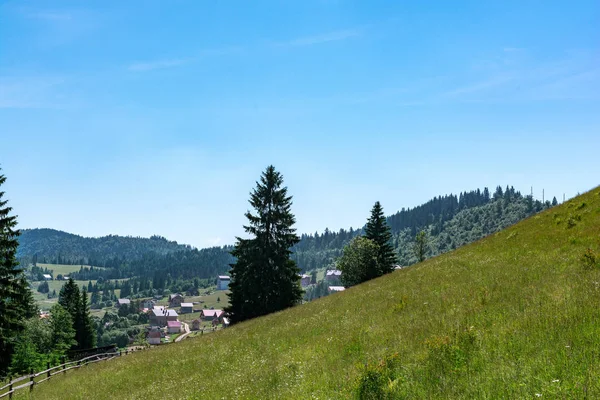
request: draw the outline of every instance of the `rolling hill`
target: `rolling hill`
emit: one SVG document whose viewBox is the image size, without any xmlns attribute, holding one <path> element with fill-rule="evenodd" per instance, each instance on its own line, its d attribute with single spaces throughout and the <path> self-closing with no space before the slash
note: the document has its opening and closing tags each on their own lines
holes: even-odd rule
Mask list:
<svg viewBox="0 0 600 400">
<path fill-rule="evenodd" d="M 312 399 L 353 398 L 360 389 L 378 398 L 600 398 L 600 265 L 600 187 L 472 244 L 328 297 L 278 313 L 239 324 L 219 332 L 86 367 L 42 384 L 30 394 L 35 399 L 95 398 L 248 399 Z M 27 398 L 30 393 L 22 392 L 16 398 Z"/>
</svg>

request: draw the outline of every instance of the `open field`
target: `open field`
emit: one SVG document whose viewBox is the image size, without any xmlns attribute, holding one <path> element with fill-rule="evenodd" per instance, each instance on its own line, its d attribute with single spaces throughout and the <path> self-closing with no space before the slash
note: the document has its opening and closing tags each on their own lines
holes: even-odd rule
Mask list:
<svg viewBox="0 0 600 400">
<path fill-rule="evenodd" d="M 48 299 L 46 294 L 38 293 L 37 288 L 42 281 L 35 281 L 31 282 L 32 288 L 34 295 L 34 299 L 38 304 L 40 308 L 44 310 L 49 310 L 58 300 L 57 296 L 56 298 Z M 68 281 L 64 280 L 60 281 L 56 280 L 52 280 L 48 282 L 50 292 L 51 294 L 55 289 L 58 296 L 62 286 Z M 74 281 L 79 287 L 80 291 L 85 288 L 87 291 L 88 281 Z M 116 296 L 118 297 L 120 293 L 120 289 L 115 289 L 114 291 Z M 88 300 L 91 299 L 91 293 L 88 293 Z M 91 280 L 92 284 L 96 284 L 96 280 Z M 123 279 L 119 281 L 123 281 Z"/>
<path fill-rule="evenodd" d="M 208 335 L 196 336 L 178 343 L 87 367 L 41 385 L 31 393 L 23 391 L 16 398 L 51 399 L 110 399 L 114 398 L 135 399 L 157 398 L 184 399 L 344 399 L 355 397 L 361 381 L 379 398 L 389 394 L 390 398 L 529 399 L 600 398 L 600 193 L 600 187 L 475 243 L 339 293 L 278 313 L 246 322 Z"/>
<path fill-rule="evenodd" d="M 37 263 L 37 266 L 41 268 L 46 268 L 53 271 L 55 279 L 58 274 L 64 275 L 68 275 L 73 272 L 77 272 L 83 267 L 91 267 L 88 265 L 75 265 L 55 264 L 51 264 Z M 93 267 L 96 268 L 101 268 L 99 267 Z"/>
</svg>

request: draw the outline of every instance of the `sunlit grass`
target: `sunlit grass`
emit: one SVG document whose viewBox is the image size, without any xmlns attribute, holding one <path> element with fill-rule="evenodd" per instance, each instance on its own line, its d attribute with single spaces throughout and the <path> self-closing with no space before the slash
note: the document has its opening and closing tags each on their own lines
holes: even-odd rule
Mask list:
<svg viewBox="0 0 600 400">
<path fill-rule="evenodd" d="M 32 398 L 49 399 L 80 398 L 109 399 L 116 398 L 139 399 L 154 398 L 227 399 L 248 398 L 255 399 L 352 398 L 357 392 L 359 378 L 381 371 L 381 361 L 392 356 L 395 361 L 387 371 L 384 392 L 396 398 L 600 398 L 600 268 L 584 268 L 581 259 L 588 248 L 600 253 L 600 189 L 596 189 L 478 242 L 347 290 L 286 311 L 243 323 L 217 332 L 87 367 L 41 385 L 32 392 Z M 19 398 L 28 397 L 24 391 Z"/>
</svg>

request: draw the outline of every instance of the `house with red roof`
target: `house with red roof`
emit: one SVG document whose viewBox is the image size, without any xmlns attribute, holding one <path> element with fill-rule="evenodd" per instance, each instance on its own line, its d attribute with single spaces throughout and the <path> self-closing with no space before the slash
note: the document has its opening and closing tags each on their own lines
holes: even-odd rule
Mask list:
<svg viewBox="0 0 600 400">
<path fill-rule="evenodd" d="M 181 322 L 177 321 L 167 321 L 167 332 L 173 334 L 180 333 L 181 331 L 181 326 L 182 326 Z"/>
</svg>

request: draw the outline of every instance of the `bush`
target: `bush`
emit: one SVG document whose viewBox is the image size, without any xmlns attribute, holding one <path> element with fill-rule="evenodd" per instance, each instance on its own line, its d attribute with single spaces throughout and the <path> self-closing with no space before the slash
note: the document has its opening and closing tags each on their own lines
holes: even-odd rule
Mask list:
<svg viewBox="0 0 600 400">
<path fill-rule="evenodd" d="M 396 374 L 398 367 L 398 354 L 396 353 L 385 358 L 376 364 L 367 364 L 364 370 L 359 377 L 357 383 L 357 395 L 360 400 L 375 400 L 392 399 L 397 397 L 395 392 L 397 388 L 397 382 L 399 378 Z"/>
<path fill-rule="evenodd" d="M 599 261 L 597 256 L 594 251 L 590 248 L 588 248 L 581 258 L 581 261 L 583 265 L 584 269 L 594 269 L 599 267 Z"/>
</svg>

